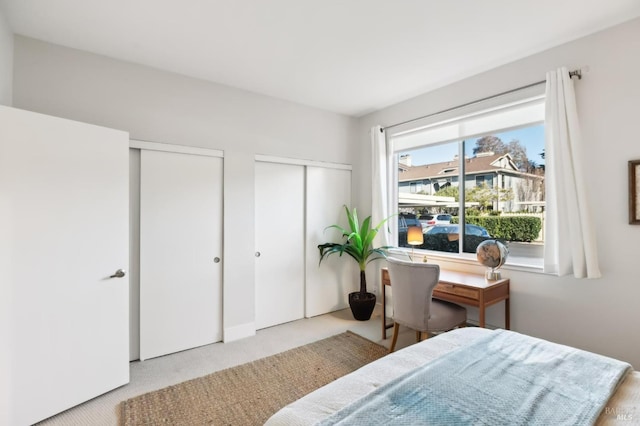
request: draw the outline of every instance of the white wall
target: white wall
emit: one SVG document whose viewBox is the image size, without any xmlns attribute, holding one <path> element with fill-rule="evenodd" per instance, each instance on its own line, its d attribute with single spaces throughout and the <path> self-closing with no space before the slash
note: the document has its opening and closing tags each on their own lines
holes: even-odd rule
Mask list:
<svg viewBox="0 0 640 426">
<path fill-rule="evenodd" d="M 15 36 L 15 51 L 14 106 L 39 112 L 128 131 L 132 139 L 205 147 L 224 151 L 224 319 L 225 337 L 239 338 L 252 332 L 254 317 L 254 156 L 260 154 L 343 163 L 351 163 L 350 147 L 354 138 L 355 119 L 219 85 L 22 37 Z"/>
<path fill-rule="evenodd" d="M 12 106 L 12 80 L 13 58 L 13 36 L 7 22 L 3 11 L 0 5 L 0 105 Z M 9 423 L 10 411 L 12 408 L 9 404 L 10 392 L 8 380 L 3 380 L 3 384 L 0 385 L 0 424 L 5 424 Z M 8 324 L 11 317 L 8 295 L 3 292 L 0 295 L 0 336 L 10 336 L 10 331 Z M 9 260 L 5 253 L 8 253 L 8 247 L 4 244 L 0 243 L 0 269 L 5 270 L 10 270 L 6 267 Z M 5 350 L 0 352 L 0 370 L 5 371 L 9 371 L 10 361 L 8 351 Z M 4 231 L 3 227 L 0 231 Z"/>
<path fill-rule="evenodd" d="M 511 279 L 512 309 L 511 322 L 513 330 L 627 360 L 640 370 L 640 340 L 637 329 L 640 316 L 636 300 L 640 300 L 640 279 L 637 272 L 640 259 L 640 226 L 628 225 L 627 161 L 640 158 L 640 143 L 638 129 L 640 90 L 640 18 L 613 28 L 524 59 L 401 103 L 364 117 L 359 120 L 359 144 L 355 149 L 370 153 L 369 128 L 376 124 L 386 126 L 425 115 L 544 79 L 546 71 L 565 65 L 571 69 L 589 67 L 583 79 L 575 82 L 576 92 L 583 133 L 587 187 L 590 188 L 591 206 L 597 227 L 602 278 L 594 280 L 578 280 L 568 276 L 561 278 L 511 270 L 502 272 Z M 354 192 L 356 205 L 370 208 L 370 154 L 354 157 Z M 488 322 L 502 325 L 502 304 L 490 309 Z"/>
<path fill-rule="evenodd" d="M 252 325 L 253 313 L 244 307 L 244 299 L 253 299 L 253 154 L 258 153 L 353 164 L 354 205 L 365 214 L 370 208 L 370 153 L 369 128 L 375 124 L 390 125 L 544 79 L 545 72 L 561 65 L 590 68 L 581 81 L 575 82 L 583 127 L 587 176 L 599 243 L 603 279 L 583 280 L 514 271 L 503 272 L 512 279 L 512 329 L 627 360 L 640 369 L 640 342 L 634 329 L 639 319 L 634 301 L 640 297 L 640 282 L 635 266 L 640 258 L 640 226 L 627 225 L 627 160 L 640 159 L 637 124 L 640 95 L 640 20 L 636 20 L 478 75 L 361 118 L 354 134 L 353 119 L 233 89 L 16 36 L 15 44 L 13 100 L 14 106 L 125 130 L 135 139 L 208 147 L 225 150 L 225 234 L 234 236 L 225 240 L 225 328 L 233 327 L 241 333 Z M 488 323 L 501 325 L 501 304 L 488 311 Z"/>
<path fill-rule="evenodd" d="M 12 105 L 13 56 L 13 34 L 9 26 L 2 8 L 0 6 L 0 104 L 10 106 Z"/>
</svg>

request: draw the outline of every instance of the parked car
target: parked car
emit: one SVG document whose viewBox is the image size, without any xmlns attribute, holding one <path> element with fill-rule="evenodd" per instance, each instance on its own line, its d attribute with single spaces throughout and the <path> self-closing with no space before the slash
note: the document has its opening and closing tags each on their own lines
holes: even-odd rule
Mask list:
<svg viewBox="0 0 640 426">
<path fill-rule="evenodd" d="M 420 216 L 419 220 L 423 227 L 424 228 L 436 225 L 447 225 L 451 223 L 451 215 L 447 214 L 428 214 Z"/>
<path fill-rule="evenodd" d="M 402 228 L 405 232 L 408 226 L 421 226 L 420 222 L 419 221 L 414 214 L 408 213 L 402 213 L 398 216 L 399 224 L 398 226 L 400 231 Z"/>
<path fill-rule="evenodd" d="M 451 224 L 449 225 L 436 225 L 423 232 L 427 235 L 440 234 L 459 234 L 459 224 Z M 487 230 L 483 227 L 477 225 L 469 224 L 465 224 L 465 234 L 468 235 L 490 238 L 490 235 Z"/>
</svg>

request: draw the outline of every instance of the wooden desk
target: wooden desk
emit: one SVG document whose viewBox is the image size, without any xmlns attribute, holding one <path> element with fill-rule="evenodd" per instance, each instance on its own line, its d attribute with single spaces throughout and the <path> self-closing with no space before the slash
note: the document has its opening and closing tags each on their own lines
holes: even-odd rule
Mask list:
<svg viewBox="0 0 640 426">
<path fill-rule="evenodd" d="M 439 299 L 479 308 L 479 327 L 485 327 L 485 308 L 501 301 L 505 301 L 505 330 L 510 328 L 509 292 L 510 280 L 506 279 L 491 281 L 486 280 L 484 276 L 475 274 L 440 269 L 439 282 L 433 290 L 433 297 Z M 386 330 L 394 325 L 386 323 L 386 286 L 391 286 L 391 282 L 387 268 L 383 268 L 381 272 L 382 292 L 382 338 L 386 340 Z"/>
</svg>

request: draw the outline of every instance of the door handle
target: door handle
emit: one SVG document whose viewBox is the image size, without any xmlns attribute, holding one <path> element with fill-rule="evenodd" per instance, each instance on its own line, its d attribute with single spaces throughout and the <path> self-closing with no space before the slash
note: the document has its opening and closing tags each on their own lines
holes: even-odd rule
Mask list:
<svg viewBox="0 0 640 426">
<path fill-rule="evenodd" d="M 221 259 L 219 257 L 215 257 L 213 261 L 215 262 L 213 263 L 219 263 Z"/>
<path fill-rule="evenodd" d="M 126 271 L 123 269 L 118 269 L 114 274 L 109 277 L 110 278 L 121 278 L 125 276 L 126 275 Z"/>
</svg>

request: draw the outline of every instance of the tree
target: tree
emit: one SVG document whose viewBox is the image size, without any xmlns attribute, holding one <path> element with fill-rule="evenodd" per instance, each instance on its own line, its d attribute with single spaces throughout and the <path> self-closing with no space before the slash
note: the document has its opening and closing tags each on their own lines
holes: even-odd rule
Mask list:
<svg viewBox="0 0 640 426">
<path fill-rule="evenodd" d="M 506 147 L 506 151 L 510 154 L 515 164 L 519 170 L 526 170 L 529 166 L 529 161 L 527 157 L 526 147 L 522 146 L 519 140 L 511 140 Z"/>
<path fill-rule="evenodd" d="M 438 196 L 454 197 L 455 201 L 459 201 L 459 188 L 460 187 L 456 186 L 449 185 L 439 190 L 434 194 Z"/>
<path fill-rule="evenodd" d="M 466 193 L 465 200 L 469 202 L 476 202 L 480 205 L 480 210 L 484 211 L 493 206 L 494 203 L 512 201 L 514 196 L 513 192 L 511 188 L 499 188 L 489 187 L 484 181 L 482 184 L 468 189 Z"/>
<path fill-rule="evenodd" d="M 489 136 L 484 136 L 476 140 L 476 145 L 473 149 L 473 154 L 476 155 L 479 153 L 488 152 L 493 152 L 500 155 L 509 153 L 514 163 L 519 170 L 526 171 L 529 167 L 529 161 L 527 157 L 526 147 L 525 147 L 517 140 L 513 140 L 506 144 L 499 138 L 490 134 Z"/>
<path fill-rule="evenodd" d="M 519 185 L 515 188 L 518 198 L 517 200 L 530 202 L 531 201 L 541 201 L 545 199 L 545 189 L 544 180 L 531 178 L 525 178 L 520 181 Z M 540 174 L 539 172 L 535 174 Z"/>
<path fill-rule="evenodd" d="M 467 189 L 465 195 L 465 202 L 477 202 L 479 205 L 479 210 L 484 211 L 493 206 L 494 203 L 512 201 L 514 197 L 513 189 L 507 188 L 496 188 L 490 187 L 485 183 L 480 184 L 482 185 L 472 187 Z M 436 192 L 436 195 L 443 196 L 454 197 L 455 201 L 459 201 L 459 186 L 448 186 Z"/>
<path fill-rule="evenodd" d="M 467 190 L 465 198 L 466 202 L 476 202 L 480 205 L 480 210 L 483 211 L 492 205 L 493 199 L 493 188 L 489 188 L 486 183 L 483 182 L 481 185 L 473 187 Z"/>
<path fill-rule="evenodd" d="M 479 153 L 489 152 L 493 152 L 497 154 L 502 154 L 506 153 L 506 148 L 504 142 L 499 138 L 490 134 L 489 136 L 484 136 L 476 140 L 476 145 L 473 149 L 473 154 L 476 155 Z"/>
</svg>

